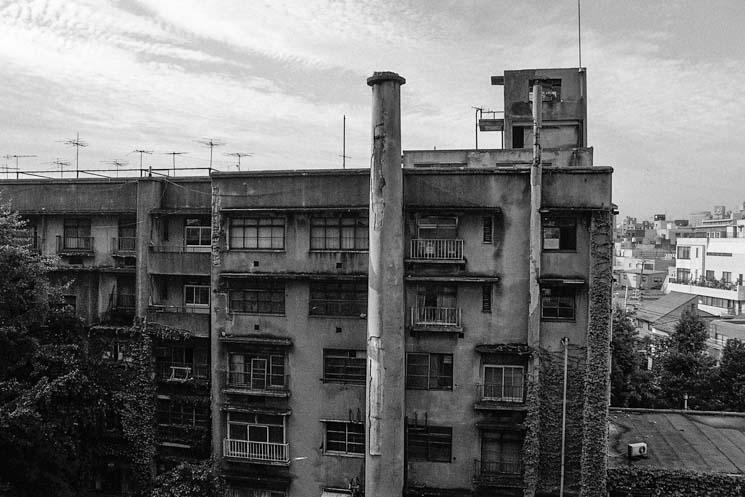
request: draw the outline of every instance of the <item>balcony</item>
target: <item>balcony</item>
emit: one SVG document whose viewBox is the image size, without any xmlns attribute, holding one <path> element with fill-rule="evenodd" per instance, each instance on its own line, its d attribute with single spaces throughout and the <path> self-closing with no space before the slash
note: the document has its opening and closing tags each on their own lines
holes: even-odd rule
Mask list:
<svg viewBox="0 0 745 497">
<path fill-rule="evenodd" d="M 205 338 L 209 337 L 210 321 L 210 307 L 171 306 L 163 305 L 150 305 L 147 311 L 147 321 L 170 327 L 188 330 L 192 332 L 193 336 Z"/>
<path fill-rule="evenodd" d="M 269 382 L 265 377 L 251 379 L 251 372 L 227 371 L 227 386 L 226 391 L 229 393 L 236 393 L 248 395 L 285 398 L 290 396 L 289 385 L 289 375 L 285 375 L 280 378 L 269 378 Z M 277 384 L 281 381 L 281 385 Z M 276 384 L 268 384 L 273 382 Z"/>
<path fill-rule="evenodd" d="M 210 273 L 210 247 L 194 247 L 179 245 L 151 245 L 149 248 L 151 253 L 148 258 L 148 268 L 149 272 L 156 274 L 189 275 L 201 275 L 208 276 Z"/>
<path fill-rule="evenodd" d="M 481 400 L 485 401 L 515 403 L 520 403 L 524 402 L 524 389 L 522 385 L 505 385 L 501 383 L 485 383 L 477 385 L 480 394 Z"/>
<path fill-rule="evenodd" d="M 452 263 L 461 264 L 465 262 L 463 255 L 463 239 L 412 239 L 410 246 L 409 260 L 415 262 L 438 263 Z"/>
<path fill-rule="evenodd" d="M 410 310 L 411 323 L 412 329 L 424 331 L 447 331 L 462 332 L 461 319 L 461 309 L 453 307 L 412 307 Z"/>
<path fill-rule="evenodd" d="M 683 279 L 669 278 L 667 285 L 667 290 L 671 291 L 708 297 L 719 298 L 740 301 L 745 301 L 745 285 L 739 285 L 736 283 L 727 283 L 702 280 L 687 280 Z"/>
<path fill-rule="evenodd" d="M 125 256 L 132 257 L 136 255 L 136 237 L 121 237 L 119 238 L 112 238 L 112 242 L 111 253 L 116 256 Z"/>
<path fill-rule="evenodd" d="M 94 251 L 94 238 L 89 236 L 85 237 L 80 237 L 56 236 L 57 244 L 57 253 L 61 255 L 92 255 Z"/>
<path fill-rule="evenodd" d="M 223 456 L 252 462 L 284 465 L 289 464 L 289 444 L 258 442 L 244 440 L 226 439 L 223 442 Z"/>
<path fill-rule="evenodd" d="M 518 460 L 503 459 L 499 461 L 488 461 L 474 460 L 474 466 L 473 483 L 478 486 L 492 486 L 522 488 L 524 484 L 522 474 L 522 463 Z"/>
</svg>

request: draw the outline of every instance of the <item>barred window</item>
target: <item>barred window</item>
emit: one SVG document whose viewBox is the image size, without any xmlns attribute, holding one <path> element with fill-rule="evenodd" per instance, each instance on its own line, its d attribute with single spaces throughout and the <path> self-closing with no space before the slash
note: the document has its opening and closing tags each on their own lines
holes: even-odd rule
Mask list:
<svg viewBox="0 0 745 497">
<path fill-rule="evenodd" d="M 185 240 L 187 246 L 207 246 L 211 245 L 211 221 L 209 217 L 203 216 L 196 218 L 187 218 L 185 222 Z"/>
<path fill-rule="evenodd" d="M 552 287 L 552 288 L 542 288 L 542 304 L 541 315 L 542 319 L 571 320 L 575 320 L 575 305 L 576 293 L 573 288 Z"/>
<path fill-rule="evenodd" d="M 232 280 L 229 285 L 229 290 L 230 312 L 237 312 L 261 314 L 284 314 L 285 310 L 285 287 L 284 282 L 272 281 L 250 280 Z"/>
<path fill-rule="evenodd" d="M 310 246 L 311 250 L 367 250 L 369 245 L 368 220 L 367 216 L 325 217 L 313 217 L 311 221 L 311 242 Z"/>
<path fill-rule="evenodd" d="M 406 381 L 406 387 L 410 389 L 451 390 L 453 385 L 453 354 L 446 354 L 410 353 L 407 356 Z"/>
<path fill-rule="evenodd" d="M 407 447 L 407 455 L 409 459 L 414 461 L 451 462 L 452 444 L 452 427 L 418 426 L 409 424 L 408 428 Z"/>
<path fill-rule="evenodd" d="M 159 398 L 157 401 L 156 414 L 158 424 L 166 425 L 204 426 L 209 418 L 209 405 L 198 405 L 194 403 L 179 399 L 167 399 Z"/>
<path fill-rule="evenodd" d="M 279 250 L 284 249 L 285 235 L 285 219 L 276 217 L 242 217 L 240 218 L 231 218 L 229 226 L 229 245 L 230 249 L 262 249 Z"/>
<path fill-rule="evenodd" d="M 348 422 L 336 422 L 326 421 L 326 437 L 325 452 L 349 454 L 364 454 L 365 438 L 364 427 L 364 423 Z"/>
<path fill-rule="evenodd" d="M 309 314 L 321 316 L 359 316 L 367 312 L 367 282 L 328 281 L 330 282 L 311 282 L 310 289 Z"/>
<path fill-rule="evenodd" d="M 364 384 L 366 372 L 366 351 L 348 350 L 325 349 L 323 352 L 324 358 L 324 381 L 329 382 L 356 383 Z"/>
<path fill-rule="evenodd" d="M 482 218 L 483 232 L 483 244 L 489 244 L 493 243 L 493 219 L 491 216 Z"/>
</svg>

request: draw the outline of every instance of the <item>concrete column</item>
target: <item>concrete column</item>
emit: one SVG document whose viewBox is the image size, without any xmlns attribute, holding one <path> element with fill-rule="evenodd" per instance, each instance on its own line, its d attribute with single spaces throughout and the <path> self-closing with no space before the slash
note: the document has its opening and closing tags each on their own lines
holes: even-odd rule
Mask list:
<svg viewBox="0 0 745 497">
<path fill-rule="evenodd" d="M 160 200 L 162 196 L 163 182 L 150 179 L 140 179 L 137 184 L 137 199 L 136 262 L 136 318 L 145 318 L 150 297 L 150 288 L 147 262 L 149 253 L 148 248 L 151 237 L 152 219 L 150 214 L 153 209 L 160 207 Z"/>
<path fill-rule="evenodd" d="M 397 497 L 403 495 L 404 481 L 405 345 L 404 326 L 405 322 L 403 200 L 403 176 L 401 162 L 400 87 L 406 80 L 393 72 L 377 72 L 366 81 L 373 91 L 372 124 L 372 161 L 370 175 L 370 206 L 367 356 L 366 448 L 365 467 L 365 495 L 379 497 Z"/>
</svg>

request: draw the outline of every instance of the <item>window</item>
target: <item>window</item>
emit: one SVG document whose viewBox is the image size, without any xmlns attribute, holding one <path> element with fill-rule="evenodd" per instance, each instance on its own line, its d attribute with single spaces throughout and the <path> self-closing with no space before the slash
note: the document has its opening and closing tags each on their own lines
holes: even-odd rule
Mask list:
<svg viewBox="0 0 745 497">
<path fill-rule="evenodd" d="M 352 316 L 359 317 L 367 312 L 367 282 L 355 282 L 334 281 L 330 282 L 310 282 L 309 314 L 319 316 Z"/>
<path fill-rule="evenodd" d="M 571 288 L 561 287 L 542 288 L 542 304 L 541 315 L 542 319 L 575 320 L 575 290 Z"/>
<path fill-rule="evenodd" d="M 690 282 L 690 271 L 689 269 L 677 268 L 676 271 L 676 282 L 681 283 L 686 283 Z"/>
<path fill-rule="evenodd" d="M 695 257 L 698 258 L 699 256 L 699 249 L 697 246 L 695 249 Z"/>
<path fill-rule="evenodd" d="M 408 426 L 407 449 L 408 460 L 419 461 L 444 462 L 451 462 L 452 440 L 452 427 L 421 426 L 411 425 Z"/>
<path fill-rule="evenodd" d="M 488 284 L 482 286 L 482 312 L 490 313 L 492 309 L 492 285 Z"/>
<path fill-rule="evenodd" d="M 136 228 L 137 224 L 135 219 L 125 219 L 119 219 L 118 232 L 118 244 L 117 249 L 123 251 L 134 251 L 136 247 Z"/>
<path fill-rule="evenodd" d="M 206 405 L 202 406 L 185 400 L 165 398 L 160 398 L 157 400 L 156 413 L 158 424 L 167 425 L 204 426 L 209 418 L 209 406 Z"/>
<path fill-rule="evenodd" d="M 483 395 L 484 399 L 506 402 L 523 402 L 524 380 L 524 366 L 489 365 L 484 365 L 484 386 Z"/>
<path fill-rule="evenodd" d="M 324 349 L 323 353 L 324 359 L 324 381 L 329 382 L 356 383 L 364 384 L 366 372 L 366 351 Z"/>
<path fill-rule="evenodd" d="M 264 353 L 238 354 L 229 354 L 229 368 L 228 385 L 253 390 L 283 389 L 286 385 L 285 376 L 285 355 Z"/>
<path fill-rule="evenodd" d="M 705 279 L 708 281 L 714 281 L 715 279 L 714 271 L 712 270 L 706 270 L 705 273 Z"/>
<path fill-rule="evenodd" d="M 422 239 L 457 239 L 457 217 L 451 217 L 425 216 L 418 219 L 417 224 L 418 231 L 417 238 Z"/>
<path fill-rule="evenodd" d="M 690 246 L 678 246 L 677 249 L 677 258 L 680 259 L 690 259 Z"/>
<path fill-rule="evenodd" d="M 229 249 L 255 249 L 278 250 L 284 249 L 285 235 L 285 219 L 276 217 L 244 217 L 240 218 L 231 218 L 229 228 Z"/>
<path fill-rule="evenodd" d="M 727 283 L 731 283 L 732 276 L 731 272 L 725 271 L 723 271 L 722 276 L 722 281 Z"/>
<path fill-rule="evenodd" d="M 63 308 L 68 309 L 70 312 L 75 313 L 76 311 L 76 305 L 77 297 L 74 295 L 64 295 L 62 296 L 63 302 Z"/>
<path fill-rule="evenodd" d="M 90 233 L 91 231 L 91 224 L 90 219 L 70 218 L 72 219 L 65 219 L 63 227 L 63 249 L 92 250 Z"/>
<path fill-rule="evenodd" d="M 236 312 L 262 314 L 284 314 L 285 308 L 285 289 L 284 282 L 273 281 L 251 280 L 236 279 L 229 282 L 229 290 L 230 312 Z"/>
<path fill-rule="evenodd" d="M 704 305 L 716 307 L 729 310 L 734 311 L 735 305 L 735 301 L 733 300 L 713 297 L 699 296 L 699 304 Z"/>
<path fill-rule="evenodd" d="M 311 235 L 310 250 L 368 250 L 369 243 L 368 216 L 354 216 L 312 217 L 311 222 Z"/>
<path fill-rule="evenodd" d="M 187 246 L 211 246 L 211 222 L 209 217 L 202 217 L 196 218 L 187 218 L 185 222 L 185 241 Z"/>
<path fill-rule="evenodd" d="M 184 380 L 194 378 L 204 379 L 209 377 L 209 351 L 207 348 L 187 346 L 156 347 L 156 367 L 161 380 L 178 379 Z"/>
<path fill-rule="evenodd" d="M 185 306 L 190 307 L 209 307 L 210 301 L 210 286 L 206 285 L 185 285 L 184 290 Z"/>
<path fill-rule="evenodd" d="M 406 376 L 406 387 L 410 389 L 439 390 L 452 390 L 453 384 L 453 354 L 407 353 Z"/>
<path fill-rule="evenodd" d="M 326 421 L 326 434 L 325 453 L 364 454 L 365 440 L 364 424 L 353 422 L 338 422 Z"/>
<path fill-rule="evenodd" d="M 234 412 L 227 412 L 227 438 L 231 440 L 238 440 L 262 443 L 276 443 L 285 444 L 284 427 L 284 417 L 280 415 L 258 414 Z M 253 447 L 249 447 L 249 452 Z"/>
<path fill-rule="evenodd" d="M 482 219 L 483 243 L 488 244 L 493 243 L 493 217 L 483 217 Z"/>
<path fill-rule="evenodd" d="M 481 442 L 481 471 L 482 475 L 489 474 L 519 474 L 521 471 L 521 458 L 522 438 L 519 433 L 509 432 L 483 432 Z"/>
<path fill-rule="evenodd" d="M 555 217 L 543 216 L 543 251 L 560 250 L 572 251 L 576 250 L 576 218 L 568 217 Z"/>
<path fill-rule="evenodd" d="M 526 128 L 519 126 L 513 126 L 512 131 L 512 140 L 513 144 L 512 148 L 518 148 L 516 149 L 524 148 L 524 141 Z"/>
</svg>

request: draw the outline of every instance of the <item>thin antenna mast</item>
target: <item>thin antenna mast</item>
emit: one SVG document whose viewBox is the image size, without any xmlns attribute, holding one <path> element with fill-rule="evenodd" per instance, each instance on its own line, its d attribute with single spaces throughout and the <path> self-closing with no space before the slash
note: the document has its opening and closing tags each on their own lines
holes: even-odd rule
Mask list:
<svg viewBox="0 0 745 497">
<path fill-rule="evenodd" d="M 55 160 L 48 163 L 48 164 L 53 165 L 60 167 L 60 178 L 63 178 L 63 168 L 70 166 L 70 162 L 68 161 L 63 160 L 59 158 L 56 158 Z"/>
<path fill-rule="evenodd" d="M 581 0 L 577 0 L 578 14 L 578 50 L 579 66 L 580 70 L 582 68 L 581 37 Z"/>
<path fill-rule="evenodd" d="M 353 158 L 351 157 L 346 155 L 346 115 L 343 115 L 343 151 L 340 157 L 342 158 L 342 168 L 345 169 L 346 167 L 346 159 L 349 158 Z"/>
<path fill-rule="evenodd" d="M 166 155 L 171 155 L 172 157 L 172 162 L 173 174 L 175 177 L 176 173 L 176 169 L 175 160 L 176 155 L 180 155 L 188 153 L 186 152 L 178 152 L 175 151 L 171 152 L 165 152 Z"/>
<path fill-rule="evenodd" d="M 64 143 L 68 145 L 76 147 L 76 178 L 79 178 L 79 149 L 82 147 L 87 147 L 88 143 L 81 140 L 79 136 L 79 132 L 75 134 L 77 138 L 65 140 Z"/>
<path fill-rule="evenodd" d="M 115 160 L 109 161 L 101 161 L 104 163 L 109 164 L 115 166 L 116 173 L 116 177 L 118 177 L 118 172 L 120 167 L 124 167 L 129 163 L 126 161 L 124 161 L 116 159 Z"/>
<path fill-rule="evenodd" d="M 153 152 L 149 150 L 140 149 L 136 149 L 131 153 L 139 153 L 140 155 L 140 170 L 142 173 L 143 163 L 143 154 L 152 154 Z"/>
<path fill-rule="evenodd" d="M 237 162 L 236 166 L 239 172 L 241 169 L 241 157 L 248 157 L 253 156 L 253 153 L 232 152 L 234 153 L 227 153 L 224 155 L 228 156 L 232 156 L 237 158 Z"/>
<path fill-rule="evenodd" d="M 3 157 L 7 160 L 15 159 L 15 168 L 12 168 L 6 163 L 3 168 L 6 173 L 6 179 L 11 169 L 12 169 L 18 172 L 19 170 L 19 163 L 18 158 L 26 158 L 37 157 L 36 155 L 22 154 L 10 154 Z"/>
<path fill-rule="evenodd" d="M 213 158 L 213 147 L 225 145 L 225 143 L 220 140 L 209 138 L 201 140 L 197 140 L 197 142 L 205 146 L 210 148 L 210 171 L 212 170 Z"/>
</svg>

